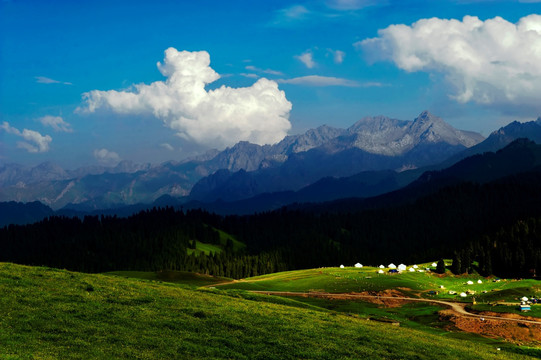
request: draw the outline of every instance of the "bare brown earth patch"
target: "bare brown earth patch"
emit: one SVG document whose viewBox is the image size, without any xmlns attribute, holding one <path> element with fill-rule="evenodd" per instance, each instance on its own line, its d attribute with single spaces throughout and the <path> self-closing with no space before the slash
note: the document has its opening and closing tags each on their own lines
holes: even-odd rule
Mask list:
<svg viewBox="0 0 541 360">
<path fill-rule="evenodd" d="M 482 320 L 478 317 L 465 316 L 458 314 L 452 309 L 439 311 L 440 319 L 450 321 L 454 327 L 462 331 L 473 333 L 492 338 L 500 338 L 518 344 L 530 344 L 541 345 L 541 325 L 517 321 L 509 321 L 485 318 Z M 525 317 L 515 314 L 505 314 L 488 312 L 478 313 L 482 316 L 497 316 L 512 319 L 539 320 L 535 318 L 529 317 Z"/>
<path fill-rule="evenodd" d="M 403 293 L 395 289 L 389 289 L 381 291 L 368 291 L 357 293 L 351 293 L 354 295 L 371 296 L 369 297 L 363 298 L 363 301 L 379 305 L 390 308 L 394 308 L 399 307 L 407 303 L 411 303 L 411 301 L 406 300 L 402 299 L 398 299 L 405 297 Z M 403 290 L 409 290 L 408 288 Z M 395 296 L 397 299 L 393 299 Z"/>
</svg>

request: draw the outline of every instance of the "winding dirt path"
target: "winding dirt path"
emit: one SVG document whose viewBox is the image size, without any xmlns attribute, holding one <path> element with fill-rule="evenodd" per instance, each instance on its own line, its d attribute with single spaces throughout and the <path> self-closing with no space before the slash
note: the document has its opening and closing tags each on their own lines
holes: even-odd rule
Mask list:
<svg viewBox="0 0 541 360">
<path fill-rule="evenodd" d="M 443 305 L 450 308 L 454 311 L 463 316 L 495 320 L 528 323 L 539 325 L 541 325 L 541 321 L 515 318 L 510 318 L 487 315 L 480 315 L 466 311 L 465 306 L 469 304 L 441 300 L 437 300 L 421 298 L 400 297 L 371 295 L 337 293 L 315 292 L 297 292 L 275 291 L 260 291 L 254 290 L 249 292 L 263 294 L 281 296 L 291 296 L 314 297 L 324 297 L 331 298 L 339 296 L 342 299 L 346 298 L 357 299 L 367 298 L 376 299 L 381 299 L 398 300 L 411 301 L 435 303 Z"/>
</svg>

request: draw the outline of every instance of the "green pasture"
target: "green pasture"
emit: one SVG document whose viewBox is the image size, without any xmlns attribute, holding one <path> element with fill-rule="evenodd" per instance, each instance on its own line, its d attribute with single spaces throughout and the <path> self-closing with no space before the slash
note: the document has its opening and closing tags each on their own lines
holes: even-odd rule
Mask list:
<svg viewBox="0 0 541 360">
<path fill-rule="evenodd" d="M 190 255 L 194 253 L 197 255 L 204 253 L 205 255 L 209 255 L 213 253 L 217 254 L 223 252 L 227 243 L 229 239 L 233 245 L 233 251 L 236 252 L 243 250 L 246 246 L 245 244 L 239 241 L 233 236 L 219 229 L 214 229 L 219 232 L 220 241 L 220 245 L 204 243 L 196 240 L 196 245 L 195 249 L 187 248 L 187 254 Z"/>
<path fill-rule="evenodd" d="M 390 274 L 386 268 L 383 274 L 378 273 L 379 268 L 369 267 L 357 268 L 351 267 L 343 268 L 325 268 L 291 271 L 265 275 L 246 279 L 233 283 L 223 285 L 222 288 L 251 290 L 286 291 L 304 292 L 317 291 L 336 293 L 365 292 L 365 291 L 374 292 L 390 289 L 397 289 L 407 296 L 414 296 L 470 302 L 474 299 L 478 302 L 492 302 L 503 301 L 516 302 L 519 297 L 526 296 L 530 297 L 534 296 L 541 297 L 541 281 L 529 279 L 518 280 L 502 279 L 496 283 L 494 278 L 485 278 L 477 274 L 455 276 L 448 271 L 442 275 L 431 272 L 411 272 L 407 271 L 397 274 Z M 465 298 L 460 298 L 459 293 L 468 291 L 475 292 Z M 431 290 L 438 293 L 434 295 L 428 294 Z M 426 264 L 422 264 L 418 267 L 424 269 Z M 473 285 L 468 285 L 467 281 L 472 281 Z M 457 294 L 448 294 L 452 290 Z"/>
<path fill-rule="evenodd" d="M 245 244 L 237 240 L 234 236 L 223 231 L 219 229 L 214 229 L 219 232 L 220 240 L 220 244 L 224 247 L 229 239 L 233 244 L 233 251 L 237 252 L 247 247 L 246 246 Z"/>
<path fill-rule="evenodd" d="M 199 241 L 196 241 L 196 248 L 194 249 L 188 248 L 187 250 L 187 254 L 190 255 L 193 253 L 197 255 L 201 254 L 199 253 L 203 253 L 206 255 L 210 255 L 210 253 L 216 253 L 214 254 L 220 253 L 223 251 L 222 247 L 218 245 L 203 243 Z"/>
<path fill-rule="evenodd" d="M 470 306 L 471 310 L 478 311 L 489 311 L 499 313 L 511 313 L 534 317 L 541 318 L 541 304 L 535 304 L 531 305 L 531 311 L 527 312 L 521 312 L 517 306 L 510 305 L 492 304 L 478 304 Z"/>
<path fill-rule="evenodd" d="M 285 299 L 273 300 L 262 295 L 248 294 L 246 299 L 238 292 L 215 289 L 190 289 L 177 284 L 127 278 L 120 276 L 84 274 L 42 267 L 30 267 L 0 262 L 0 359 L 101 359 L 122 358 L 147 359 L 417 359 L 529 359 L 528 352 L 536 349 L 507 346 L 498 351 L 493 345 L 467 338 L 458 340 L 413 329 L 398 327 L 320 308 L 307 304 L 303 307 L 293 306 L 299 302 Z"/>
<path fill-rule="evenodd" d="M 132 271 L 117 271 L 105 273 L 105 275 L 114 275 L 129 278 L 133 278 L 154 281 L 168 282 L 186 285 L 192 287 L 199 287 L 231 281 L 232 279 L 201 274 L 182 271 L 160 271 L 154 272 Z"/>
</svg>

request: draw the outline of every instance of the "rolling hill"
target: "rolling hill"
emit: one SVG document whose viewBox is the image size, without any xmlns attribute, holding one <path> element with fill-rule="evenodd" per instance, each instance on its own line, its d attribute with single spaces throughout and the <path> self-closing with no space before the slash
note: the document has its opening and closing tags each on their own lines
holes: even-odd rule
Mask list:
<svg viewBox="0 0 541 360">
<path fill-rule="evenodd" d="M 345 315 L 286 299 L 280 300 L 263 296 L 251 295 L 245 298 L 239 293 L 230 293 L 217 290 L 199 290 L 174 284 L 128 279 L 116 276 L 90 275 L 46 268 L 22 266 L 0 263 L 0 310 L 4 314 L 0 319 L 0 358 L 52 358 L 75 359 L 83 358 L 196 359 L 206 358 L 267 359 L 389 358 L 416 359 L 480 359 L 499 359 L 503 357 L 511 359 L 527 359 L 529 356 L 516 354 L 516 347 L 502 347 L 502 351 L 497 351 L 495 345 L 470 338 L 461 340 Z"/>
</svg>

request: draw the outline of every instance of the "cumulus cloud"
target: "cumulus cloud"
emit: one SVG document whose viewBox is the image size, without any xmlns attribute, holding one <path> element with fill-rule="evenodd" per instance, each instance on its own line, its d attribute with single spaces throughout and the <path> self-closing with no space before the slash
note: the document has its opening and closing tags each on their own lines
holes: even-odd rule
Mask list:
<svg viewBox="0 0 541 360">
<path fill-rule="evenodd" d="M 334 77 L 321 76 L 317 75 L 310 75 L 288 79 L 281 79 L 277 81 L 280 83 L 292 84 L 296 85 L 317 86 L 335 86 L 358 87 L 362 85 L 357 82 L 352 80 Z"/>
<path fill-rule="evenodd" d="M 149 85 L 143 84 L 134 85 L 131 91 L 106 91 L 94 90 L 83 94 L 85 105 L 77 110 L 84 112 L 93 112 L 99 109 L 105 109 L 121 114 L 149 114 L 163 121 L 165 125 L 175 131 L 180 137 L 214 147 L 223 147 L 245 140 L 258 144 L 274 143 L 280 141 L 291 127 L 288 117 L 292 106 L 276 82 L 263 78 L 259 79 L 251 87 L 235 88 L 224 86 L 208 91 L 204 87 L 221 77 L 210 67 L 210 55 L 205 51 L 194 52 L 178 51 L 172 47 L 165 51 L 165 61 L 157 64 L 159 70 L 167 79 L 163 81 L 157 81 Z"/>
<path fill-rule="evenodd" d="M 113 166 L 119 163 L 121 159 L 119 155 L 116 152 L 103 148 L 101 149 L 95 149 L 93 153 L 94 157 L 100 164 L 109 166 Z"/>
<path fill-rule="evenodd" d="M 38 119 L 43 125 L 47 126 L 52 127 L 54 131 L 59 132 L 71 132 L 73 131 L 70 124 L 66 122 L 59 116 L 52 116 L 48 115 Z"/>
<path fill-rule="evenodd" d="M 306 67 L 310 69 L 315 67 L 316 65 L 315 61 L 313 59 L 313 53 L 309 50 L 300 55 L 296 55 L 295 58 L 302 62 Z"/>
<path fill-rule="evenodd" d="M 541 15 L 530 15 L 520 19 L 515 25 L 499 17 L 483 21 L 474 16 L 465 16 L 462 21 L 433 18 L 420 20 L 410 26 L 404 25 L 393 25 L 378 31 L 378 37 L 361 41 L 355 44 L 374 60 L 390 60 L 400 68 L 408 72 L 421 71 L 440 73 L 453 85 L 455 92 L 451 97 L 462 103 L 473 101 L 482 104 L 498 106 L 502 104 L 540 106 L 541 82 Z"/>
<path fill-rule="evenodd" d="M 31 153 L 41 153 L 49 151 L 49 145 L 52 139 L 49 135 L 42 136 L 39 132 L 33 130 L 25 129 L 24 128 L 22 132 L 16 128 L 12 127 L 9 123 L 4 121 L 0 127 L 2 129 L 8 133 L 15 135 L 22 138 L 27 141 L 21 141 L 17 142 L 18 148 L 22 148 Z"/>
<path fill-rule="evenodd" d="M 46 84 L 55 84 L 72 85 L 72 83 L 70 82 L 64 82 L 52 79 L 47 77 L 41 76 L 36 76 L 35 78 L 37 83 Z"/>
</svg>

